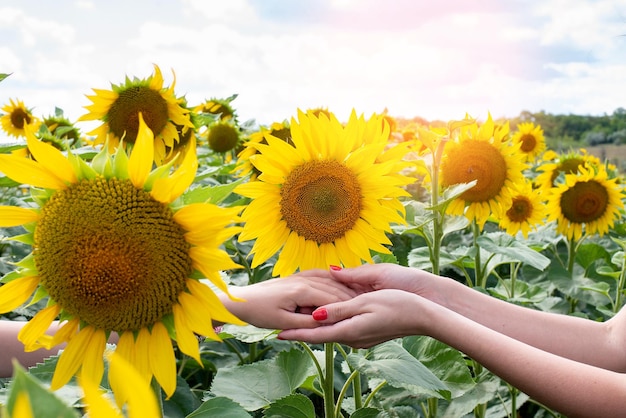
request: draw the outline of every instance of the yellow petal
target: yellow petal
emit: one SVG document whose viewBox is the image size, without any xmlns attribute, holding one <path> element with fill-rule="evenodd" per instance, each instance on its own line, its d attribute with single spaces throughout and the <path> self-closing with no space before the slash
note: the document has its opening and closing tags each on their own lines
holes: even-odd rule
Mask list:
<svg viewBox="0 0 626 418">
<path fill-rule="evenodd" d="M 181 351 L 193 358 L 203 367 L 200 357 L 198 342 L 193 332 L 188 324 L 187 319 L 181 306 L 176 303 L 173 307 L 174 324 L 176 333 L 176 341 Z"/>
<path fill-rule="evenodd" d="M 55 304 L 41 310 L 26 324 L 22 328 L 18 334 L 18 339 L 25 345 L 25 351 L 33 351 L 39 348 L 38 341 L 46 332 L 50 327 L 53 321 L 58 315 L 60 311 L 60 306 Z"/>
<path fill-rule="evenodd" d="M 151 388 L 149 383 L 144 380 L 132 363 L 128 362 L 125 358 L 114 352 L 109 356 L 109 375 L 113 377 L 119 384 L 116 392 L 120 392 L 128 401 L 128 408 L 129 418 L 158 417 L 162 415 L 159 409 L 156 397 L 154 392 Z"/>
<path fill-rule="evenodd" d="M 27 130 L 26 133 L 26 141 L 29 149 L 35 160 L 49 172 L 53 176 L 57 178 L 64 183 L 76 183 L 77 179 L 76 174 L 70 162 L 61 152 L 51 145 L 37 139 L 31 131 Z"/>
<path fill-rule="evenodd" d="M 32 185 L 37 187 L 58 190 L 66 189 L 66 184 L 56 176 L 52 176 L 49 171 L 45 169 L 42 165 L 32 160 L 22 157 L 18 157 L 11 155 L 0 155 L 0 171 L 13 180 L 19 183 Z"/>
<path fill-rule="evenodd" d="M 151 380 L 152 374 L 150 366 L 150 359 L 149 355 L 150 351 L 150 334 L 148 329 L 144 327 L 145 328 L 140 329 L 135 342 L 135 352 L 134 356 L 135 362 L 133 363 L 142 377 L 149 383 Z"/>
<path fill-rule="evenodd" d="M 221 341 L 220 337 L 215 332 L 212 321 L 209 315 L 206 314 L 206 306 L 204 306 L 201 300 L 186 292 L 181 292 L 178 299 L 188 321 L 189 327 L 195 332 L 206 337 L 219 341 Z"/>
<path fill-rule="evenodd" d="M 193 138 L 191 147 L 186 153 L 183 162 L 177 170 L 169 177 L 162 178 L 155 180 L 152 190 L 150 195 L 158 201 L 164 203 L 169 203 L 175 200 L 186 191 L 193 182 L 197 171 L 198 163 L 196 156 L 195 140 Z"/>
<path fill-rule="evenodd" d="M 0 206 L 0 227 L 11 227 L 16 226 L 23 225 L 30 222 L 34 222 L 38 220 L 39 214 L 33 210 L 25 208 L 12 206 Z"/>
<path fill-rule="evenodd" d="M 136 140 L 129 158 L 128 165 L 129 176 L 131 181 L 136 188 L 142 189 L 152 168 L 154 151 L 154 135 L 145 122 L 140 112 L 139 114 L 139 128 Z"/>
<path fill-rule="evenodd" d="M 86 353 L 85 349 L 94 332 L 94 328 L 90 326 L 83 329 L 73 338 L 69 341 L 66 347 L 60 356 L 50 386 L 52 390 L 57 390 L 66 384 L 76 373 L 82 364 Z"/>
<path fill-rule="evenodd" d="M 27 391 L 22 391 L 18 393 L 14 403 L 13 409 L 10 415 L 11 417 L 20 418 L 31 418 L 34 416 L 31 407 L 29 395 Z"/>
<path fill-rule="evenodd" d="M 106 345 L 107 338 L 103 329 L 96 329 L 93 333 L 92 338 L 88 341 L 88 345 L 84 347 L 85 355 L 81 369 L 81 378 L 85 380 L 96 382 L 100 382 L 104 373 L 104 368 L 103 355 Z"/>
<path fill-rule="evenodd" d="M 206 309 L 210 314 L 212 318 L 224 323 L 230 323 L 238 325 L 245 325 L 247 324 L 236 317 L 228 311 L 215 293 L 207 286 L 194 279 L 188 279 L 186 282 L 187 286 L 192 294 L 197 298 L 201 300 Z"/>
<path fill-rule="evenodd" d="M 24 303 L 25 303 L 29 296 L 31 296 L 39 284 L 39 276 L 28 276 L 19 278 L 5 284 L 0 287 L 0 313 L 10 312 Z"/>
<path fill-rule="evenodd" d="M 164 390 L 168 398 L 172 396 L 176 389 L 176 366 L 175 357 L 170 337 L 166 328 L 162 322 L 157 322 L 152 326 L 150 341 L 150 366 L 153 374 L 158 382 Z"/>
<path fill-rule="evenodd" d="M 87 415 L 91 418 L 123 418 L 123 415 L 115 408 L 113 404 L 103 396 L 98 384 L 90 380 L 81 378 L 79 381 L 84 393 L 84 400 L 86 405 Z"/>
</svg>

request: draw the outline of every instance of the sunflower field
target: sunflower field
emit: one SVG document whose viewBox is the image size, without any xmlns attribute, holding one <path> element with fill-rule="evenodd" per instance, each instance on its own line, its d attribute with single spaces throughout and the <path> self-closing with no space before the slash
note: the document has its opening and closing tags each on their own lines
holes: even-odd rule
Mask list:
<svg viewBox="0 0 626 418">
<path fill-rule="evenodd" d="M 428 125 L 403 122 L 386 113 L 363 115 L 356 110 L 343 122 L 328 109 L 294 109 L 294 116 L 267 126 L 238 119 L 235 95 L 192 104 L 175 92 L 175 78 L 168 86 L 157 65 L 151 75 L 93 89 L 84 115 L 72 122 L 58 108 L 54 115 L 36 115 L 20 98 L 6 98 L 0 112 L 3 141 L 0 145 L 0 324 L 21 323 L 17 342 L 29 354 L 43 353 L 39 362 L 27 367 L 14 362 L 8 375 L 0 379 L 0 417 L 291 417 L 295 418 L 454 417 L 554 417 L 561 416 L 507 383 L 465 354 L 429 337 L 416 335 L 395 339 L 363 350 L 336 343 L 312 344 L 276 339 L 279 330 L 255 327 L 241 320 L 226 307 L 238 302 L 236 288 L 331 266 L 355 267 L 365 263 L 394 263 L 442 275 L 497 298 L 536 310 L 607 321 L 624 305 L 626 273 L 623 177 L 616 167 L 578 148 L 558 153 L 547 147 L 541 126 L 528 121 L 511 128 L 508 120 L 495 120 L 488 114 Z M 86 122 L 98 125 L 85 133 Z"/>
</svg>

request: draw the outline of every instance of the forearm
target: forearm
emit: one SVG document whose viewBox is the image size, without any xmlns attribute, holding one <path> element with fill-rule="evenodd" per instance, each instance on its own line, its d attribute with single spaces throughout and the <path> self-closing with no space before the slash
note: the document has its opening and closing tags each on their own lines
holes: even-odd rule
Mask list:
<svg viewBox="0 0 626 418">
<path fill-rule="evenodd" d="M 440 306 L 433 305 L 427 314 L 431 315 L 429 322 L 435 325 L 429 335 L 465 353 L 505 380 L 540 402 L 571 417 L 606 417 L 623 416 L 623 412 L 626 408 L 626 376 L 621 374 L 581 363 L 551 354 L 497 332 Z"/>
<path fill-rule="evenodd" d="M 56 347 L 52 350 L 47 350 L 41 349 L 30 352 L 24 352 L 24 345 L 18 339 L 18 334 L 26 322 L 22 321 L 16 321 L 2 320 L 0 324 L 0 360 L 0 377 L 10 377 L 13 373 L 13 360 L 16 359 L 24 367 L 28 367 L 33 366 L 47 357 L 57 354 L 59 350 L 62 346 Z"/>
<path fill-rule="evenodd" d="M 577 361 L 620 372 L 626 371 L 626 366 L 621 342 L 610 344 L 609 329 L 606 324 L 572 316 L 544 312 L 523 307 L 494 298 L 474 290 L 451 279 L 441 279 L 437 292 L 440 296 L 436 302 L 462 315 L 497 332 L 549 352 Z"/>
</svg>

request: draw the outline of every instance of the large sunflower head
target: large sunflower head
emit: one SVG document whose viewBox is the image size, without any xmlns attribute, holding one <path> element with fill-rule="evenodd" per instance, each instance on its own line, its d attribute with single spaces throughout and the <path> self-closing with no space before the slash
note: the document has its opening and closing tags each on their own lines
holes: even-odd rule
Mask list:
<svg viewBox="0 0 626 418">
<path fill-rule="evenodd" d="M 503 212 L 499 221 L 499 225 L 509 234 L 514 236 L 521 231 L 525 239 L 530 231 L 545 222 L 545 218 L 547 214 L 545 204 L 539 192 L 533 188 L 531 181 L 527 181 L 515 186 L 511 194 L 511 202 L 509 206 L 504 208 Z"/>
<path fill-rule="evenodd" d="M 223 291 L 227 291 L 218 271 L 238 267 L 219 246 L 240 229 L 229 224 L 238 220 L 238 208 L 223 208 L 205 203 L 183 204 L 179 198 L 194 180 L 197 164 L 195 152 L 188 152 L 177 170 L 170 174 L 165 165 L 152 171 L 154 139 L 140 113 L 138 134 L 129 157 L 121 147 L 112 155 L 103 149 L 89 164 L 70 153 L 66 156 L 50 145 L 39 141 L 31 133 L 27 133 L 27 143 L 34 160 L 12 155 L 0 155 L 0 170 L 15 181 L 32 186 L 36 208 L 0 206 L 0 228 L 23 225 L 28 232 L 21 240 L 32 244 L 32 251 L 5 280 L 6 284 L 0 287 L 0 313 L 13 310 L 33 297 L 33 302 L 47 296 L 48 304 L 23 329 L 19 335 L 27 350 L 68 342 L 59 359 L 52 383 L 54 389 L 63 385 L 77 372 L 93 381 L 100 381 L 103 373 L 103 351 L 110 331 L 120 335 L 117 351 L 137 366 L 147 381 L 155 377 L 169 396 L 174 392 L 176 384 L 176 366 L 170 335 L 175 336 L 179 349 L 200 361 L 196 333 L 216 339 L 211 320 L 240 322 L 226 310 L 210 287 L 198 281 L 199 275 L 207 278 Z M 58 316 L 64 324 L 51 338 L 44 333 Z"/>
<path fill-rule="evenodd" d="M 256 267 L 280 251 L 273 273 L 285 277 L 298 269 L 321 268 L 333 265 L 357 266 L 363 261 L 372 262 L 370 250 L 389 253 L 384 244 L 391 244 L 384 232 L 390 231 L 390 223 L 404 223 L 402 207 L 397 198 L 408 195 L 402 186 L 412 181 L 394 171 L 400 157 L 392 148 L 386 150 L 388 130 L 384 129 L 381 117 L 374 115 L 370 121 L 354 116 L 344 127 L 334 116 L 298 111 L 298 120 L 292 119 L 291 124 L 292 145 L 272 135 L 265 135 L 267 144 L 256 143 L 255 148 L 257 153 L 249 158 L 260 173 L 257 180 L 238 186 L 236 192 L 252 199 L 241 216 L 245 224 L 239 238 L 242 242 L 254 239 L 252 267 Z M 377 137 L 366 138 L 366 133 Z"/>
<path fill-rule="evenodd" d="M 620 215 L 620 211 L 623 207 L 624 190 L 622 186 L 617 183 L 617 179 L 609 177 L 604 167 L 586 163 L 582 166 L 578 167 L 577 171 L 564 176 L 563 181 L 554 186 L 551 190 L 548 198 L 547 209 L 549 214 L 548 221 L 557 221 L 557 231 L 570 239 L 579 240 L 583 234 L 597 234 L 602 235 L 608 232 Z"/>
<path fill-rule="evenodd" d="M 10 103 L 5 105 L 1 110 L 6 113 L 0 117 L 0 122 L 3 130 L 9 135 L 17 138 L 25 136 L 25 128 L 30 125 L 32 125 L 34 130 L 38 129 L 40 123 L 40 120 L 33 115 L 31 110 L 24 105 L 23 101 L 10 99 Z"/>
<path fill-rule="evenodd" d="M 82 116 L 78 120 L 100 120 L 104 122 L 101 126 L 87 134 L 96 136 L 94 144 L 104 143 L 108 141 L 109 149 L 113 151 L 121 142 L 125 144 L 133 144 L 138 136 L 139 120 L 138 116 L 141 112 L 148 127 L 154 134 L 155 141 L 154 148 L 154 156 L 156 164 L 161 164 L 166 156 L 166 149 L 173 149 L 179 139 L 177 125 L 193 128 L 189 115 L 189 110 L 180 105 L 184 99 L 177 98 L 174 93 L 175 79 L 170 87 L 164 89 L 162 74 L 158 66 L 154 65 L 154 74 L 145 79 L 132 79 L 127 78 L 123 84 L 113 85 L 111 90 L 94 89 L 95 95 L 86 96 L 94 103 L 85 107 L 90 112 Z"/>
<path fill-rule="evenodd" d="M 447 209 L 450 214 L 464 215 L 469 219 L 476 222 L 482 228 L 489 217 L 493 215 L 500 217 L 503 209 L 509 207 L 511 202 L 511 187 L 524 181 L 523 171 L 526 167 L 516 145 L 507 140 L 508 130 L 508 124 L 496 127 L 490 115 L 485 123 L 479 126 L 475 122 L 469 125 L 461 126 L 457 140 L 447 142 L 441 163 L 440 172 L 441 186 L 447 187 L 457 184 L 476 181 L 476 185 L 462 194 L 451 202 Z"/>
</svg>

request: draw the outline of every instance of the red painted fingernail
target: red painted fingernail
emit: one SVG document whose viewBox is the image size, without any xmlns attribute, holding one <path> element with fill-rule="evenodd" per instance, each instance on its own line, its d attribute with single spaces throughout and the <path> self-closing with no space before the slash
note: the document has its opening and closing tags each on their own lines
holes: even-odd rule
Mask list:
<svg viewBox="0 0 626 418">
<path fill-rule="evenodd" d="M 334 265 L 330 265 L 330 269 L 334 271 L 340 271 L 342 268 L 340 266 Z"/>
<path fill-rule="evenodd" d="M 328 316 L 328 313 L 326 309 L 324 308 L 319 308 L 312 313 L 313 319 L 319 321 L 326 320 Z"/>
</svg>

